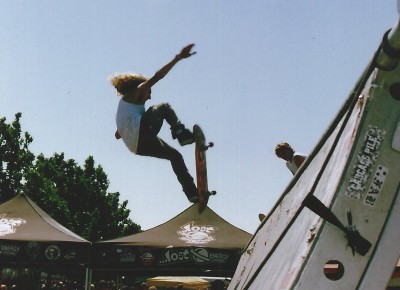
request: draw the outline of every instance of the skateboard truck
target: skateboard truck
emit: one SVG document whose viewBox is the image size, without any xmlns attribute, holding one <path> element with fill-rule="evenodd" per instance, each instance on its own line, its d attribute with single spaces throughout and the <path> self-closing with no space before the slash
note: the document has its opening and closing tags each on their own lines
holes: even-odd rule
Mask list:
<svg viewBox="0 0 400 290">
<path fill-rule="evenodd" d="M 204 151 L 205 151 L 214 146 L 214 143 L 213 142 L 209 142 L 208 144 L 201 147 L 201 150 Z"/>
<path fill-rule="evenodd" d="M 212 195 L 216 195 L 218 193 L 215 191 L 208 191 L 205 193 L 208 197 Z"/>
</svg>

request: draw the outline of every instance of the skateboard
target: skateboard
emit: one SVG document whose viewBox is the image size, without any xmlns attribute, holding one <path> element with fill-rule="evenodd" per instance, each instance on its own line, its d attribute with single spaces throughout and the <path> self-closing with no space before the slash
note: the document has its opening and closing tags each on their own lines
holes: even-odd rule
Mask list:
<svg viewBox="0 0 400 290">
<path fill-rule="evenodd" d="M 205 136 L 202 130 L 198 125 L 193 125 L 193 133 L 195 141 L 195 156 L 196 166 L 197 186 L 199 197 L 199 213 L 203 212 L 207 205 L 208 201 L 210 195 L 214 195 L 217 193 L 214 191 L 209 192 L 208 187 L 207 171 L 206 158 L 206 150 L 215 145 L 211 142 L 206 145 Z"/>
</svg>

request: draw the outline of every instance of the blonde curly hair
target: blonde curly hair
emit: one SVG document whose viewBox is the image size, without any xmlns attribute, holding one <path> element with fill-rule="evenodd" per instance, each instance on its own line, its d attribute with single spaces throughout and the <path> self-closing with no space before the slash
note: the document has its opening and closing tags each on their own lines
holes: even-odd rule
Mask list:
<svg viewBox="0 0 400 290">
<path fill-rule="evenodd" d="M 143 83 L 144 82 L 148 80 L 145 76 L 138 74 L 131 74 L 125 73 L 123 74 L 118 74 L 111 77 L 110 80 L 111 84 L 115 87 L 116 90 L 119 95 L 124 95 L 129 92 L 137 88 L 139 84 Z"/>
</svg>

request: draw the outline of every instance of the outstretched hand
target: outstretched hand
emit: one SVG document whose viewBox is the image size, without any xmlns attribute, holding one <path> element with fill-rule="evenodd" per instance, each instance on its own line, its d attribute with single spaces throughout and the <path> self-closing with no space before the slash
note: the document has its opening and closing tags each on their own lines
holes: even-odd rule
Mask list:
<svg viewBox="0 0 400 290">
<path fill-rule="evenodd" d="M 193 43 L 191 44 L 190 44 L 184 47 L 181 51 L 177 56 L 177 57 L 182 59 L 183 58 L 187 58 L 197 53 L 195 52 L 191 52 L 191 50 L 195 44 Z"/>
</svg>

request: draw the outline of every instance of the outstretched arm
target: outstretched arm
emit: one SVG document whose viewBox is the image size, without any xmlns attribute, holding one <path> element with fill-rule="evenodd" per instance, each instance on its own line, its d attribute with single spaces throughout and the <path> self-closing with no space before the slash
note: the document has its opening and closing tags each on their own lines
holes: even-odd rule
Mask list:
<svg viewBox="0 0 400 290">
<path fill-rule="evenodd" d="M 191 52 L 192 47 L 193 49 L 194 44 L 189 44 L 182 49 L 179 54 L 176 55 L 175 58 L 165 65 L 160 69 L 149 79 L 138 86 L 137 90 L 135 90 L 133 98 L 137 101 L 141 99 L 143 95 L 146 96 L 147 92 L 150 91 L 151 87 L 168 74 L 168 73 L 174 66 L 177 62 L 185 58 L 187 58 L 197 53 L 195 52 Z M 120 139 L 121 137 L 120 133 L 116 129 L 115 136 L 116 139 Z"/>
<path fill-rule="evenodd" d="M 150 78 L 146 81 L 142 83 L 137 87 L 140 92 L 144 92 L 150 90 L 153 85 L 154 85 L 160 80 L 165 77 L 168 73 L 174 66 L 177 62 L 185 58 L 187 58 L 197 53 L 195 52 L 191 52 L 192 47 L 193 49 L 194 44 L 189 44 L 182 49 L 180 53 L 175 56 L 175 58 L 165 65 L 160 69 Z"/>
</svg>

